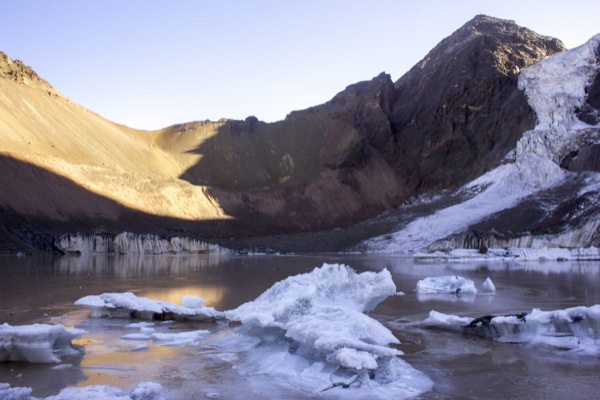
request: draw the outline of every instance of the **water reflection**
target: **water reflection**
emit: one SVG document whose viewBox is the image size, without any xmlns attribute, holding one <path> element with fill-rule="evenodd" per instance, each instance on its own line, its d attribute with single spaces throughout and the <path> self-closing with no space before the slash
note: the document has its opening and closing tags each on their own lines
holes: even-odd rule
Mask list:
<svg viewBox="0 0 600 400">
<path fill-rule="evenodd" d="M 417 298 L 419 302 L 438 301 L 453 303 L 461 302 L 468 303 L 473 303 L 476 298 L 476 294 L 435 294 L 421 293 L 417 293 Z"/>
<path fill-rule="evenodd" d="M 69 386 L 74 386 L 86 382 L 88 378 L 81 367 L 83 355 L 77 356 L 65 357 L 63 360 L 64 364 L 58 365 L 51 364 L 7 363 L 0 363 L 0 382 L 9 382 L 14 386 L 29 387 L 34 388 L 33 396 L 47 396 L 58 393 L 56 389 Z"/>
<path fill-rule="evenodd" d="M 224 262 L 230 256 L 215 254 L 192 256 L 180 255 L 152 256 L 136 255 L 89 255 L 56 257 L 53 261 L 54 269 L 65 275 L 72 274 L 78 275 L 93 274 L 112 274 L 119 277 L 132 277 L 167 274 L 187 274 L 200 271 L 209 268 L 213 268 Z"/>
</svg>

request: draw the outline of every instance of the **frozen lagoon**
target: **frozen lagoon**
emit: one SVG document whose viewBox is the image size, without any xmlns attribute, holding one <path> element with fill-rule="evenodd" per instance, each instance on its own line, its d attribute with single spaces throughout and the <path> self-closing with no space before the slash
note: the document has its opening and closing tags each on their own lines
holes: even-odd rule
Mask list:
<svg viewBox="0 0 600 400">
<path fill-rule="evenodd" d="M 441 262 L 419 263 L 401 256 L 316 255 L 312 256 L 256 256 L 236 257 L 212 256 L 92 257 L 1 257 L 0 264 L 3 278 L 0 283 L 0 322 L 19 324 L 51 321 L 88 331 L 78 342 L 87 350 L 83 357 L 63 361 L 63 367 L 17 363 L 0 363 L 0 383 L 8 383 L 13 387 L 33 387 L 33 396 L 40 397 L 57 394 L 63 386 L 114 385 L 129 394 L 139 382 L 151 381 L 162 384 L 165 399 L 188 398 L 256 399 L 261 398 L 321 398 L 308 391 L 290 389 L 289 385 L 271 378 L 273 373 L 264 364 L 260 374 L 253 370 L 256 353 L 246 351 L 239 340 L 234 346 L 224 346 L 236 328 L 225 322 L 156 322 L 153 327 L 158 333 L 173 334 L 189 331 L 209 331 L 186 343 L 147 340 L 144 346 L 123 336 L 142 332 L 144 326 L 131 327 L 132 320 L 87 318 L 88 310 L 72 305 L 76 300 L 87 295 L 111 292 L 132 292 L 139 296 L 176 303 L 184 296 L 196 295 L 206 299 L 206 305 L 221 310 L 230 310 L 255 299 L 275 283 L 290 276 L 311 271 L 325 263 L 345 263 L 359 272 L 389 270 L 398 291 L 404 292 L 405 296 L 390 296 L 367 315 L 389 329 L 400 342 L 395 348 L 404 353 L 400 358 L 433 381 L 433 389 L 419 399 L 474 397 L 499 398 L 585 398 L 597 385 L 597 371 L 600 361 L 595 357 L 570 354 L 551 348 L 499 342 L 450 332 L 425 329 L 420 324 L 432 310 L 459 316 L 476 316 L 518 313 L 534 309 L 553 310 L 600 304 L 600 262 L 480 262 L 454 264 Z M 496 294 L 468 296 L 446 295 L 419 301 L 415 288 L 418 281 L 425 277 L 459 275 L 472 280 L 479 289 L 487 277 L 491 277 L 496 287 Z M 284 354 L 276 349 L 265 349 L 263 356 L 280 357 Z M 220 346 L 211 345 L 219 340 Z"/>
</svg>

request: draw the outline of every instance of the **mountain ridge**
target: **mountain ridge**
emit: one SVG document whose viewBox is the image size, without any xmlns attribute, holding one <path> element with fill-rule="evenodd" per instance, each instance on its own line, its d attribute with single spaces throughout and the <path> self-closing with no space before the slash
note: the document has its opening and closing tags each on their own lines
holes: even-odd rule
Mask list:
<svg viewBox="0 0 600 400">
<path fill-rule="evenodd" d="M 104 231 L 115 233 L 133 226 L 137 232 L 199 236 L 235 246 L 237 240 L 263 241 L 259 237 L 311 233 L 347 227 L 399 207 L 411 198 L 455 189 L 501 164 L 523 134 L 534 127 L 536 117 L 515 79 L 522 69 L 565 48 L 559 40 L 539 35 L 512 22 L 479 15 L 445 39 L 396 83 L 385 72 L 369 81 L 352 84 L 324 104 L 292 112 L 283 120 L 268 124 L 249 116 L 245 121 L 222 120 L 178 124 L 155 131 L 139 131 L 112 123 L 62 97 L 35 96 L 17 85 L 14 73 L 0 76 L 0 135 L 8 137 L 1 149 L 3 156 L 26 161 L 63 176 L 93 194 L 90 209 L 67 216 L 67 220 L 80 221 L 87 232 Z M 40 206 L 20 214 L 14 196 L 0 197 L 0 214 L 16 214 L 31 221 L 47 218 L 48 224 L 27 223 L 27 230 L 41 233 L 51 225 L 53 235 L 72 232 L 76 224 L 61 221 Z M 135 212 L 141 222 L 128 221 L 124 209 L 112 215 L 114 223 L 93 225 L 95 220 L 103 220 L 103 197 Z M 12 224 L 11 233 L 22 236 L 23 226 Z M 16 185 L 0 172 L 0 183 Z M 54 204 L 55 209 L 70 209 L 69 205 Z M 46 126 L 46 135 L 39 137 L 40 127 Z M 44 199 L 26 199 L 31 205 Z M 59 201 L 77 202 L 77 198 L 65 198 Z M 332 243 L 328 250 L 340 248 Z"/>
</svg>

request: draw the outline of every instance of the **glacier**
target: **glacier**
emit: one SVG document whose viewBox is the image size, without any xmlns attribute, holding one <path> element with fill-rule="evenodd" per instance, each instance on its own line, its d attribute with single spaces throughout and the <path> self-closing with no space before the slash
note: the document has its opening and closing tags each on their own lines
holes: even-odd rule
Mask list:
<svg viewBox="0 0 600 400">
<path fill-rule="evenodd" d="M 84 334 L 86 331 L 79 329 L 68 329 L 61 325 L 38 324 L 15 326 L 5 323 L 0 326 L 0 362 L 7 362 L 11 361 L 35 363 L 60 363 L 62 357 L 82 355 L 83 349 L 72 344 L 72 340 Z"/>
<path fill-rule="evenodd" d="M 467 199 L 463 202 L 439 210 L 431 215 L 415 219 L 393 234 L 380 236 L 366 241 L 361 247 L 370 252 L 393 253 L 409 253 L 425 250 L 431 243 L 465 231 L 469 226 L 503 210 L 513 207 L 529 196 L 544 190 L 555 187 L 575 175 L 559 167 L 561 160 L 580 145 L 600 142 L 600 127 L 588 125 L 578 120 L 575 113 L 586 101 L 586 90 L 599 68 L 600 33 L 581 46 L 556 54 L 533 65 L 521 72 L 518 82 L 520 88 L 524 90 L 529 103 L 536 113 L 538 121 L 534 129 L 524 133 L 513 151 L 506 156 L 506 163 L 490 171 L 459 189 L 457 193 Z M 566 247 L 589 247 L 592 234 L 598 230 L 600 222 L 597 218 L 588 222 L 582 232 L 562 232 L 556 235 L 546 235 L 540 238 L 539 246 Z M 535 247 L 537 238 L 529 238 L 518 242 L 523 247 Z M 600 174 L 589 172 L 588 184 L 597 186 Z"/>
<path fill-rule="evenodd" d="M 503 316 L 484 316 L 479 318 L 463 317 L 445 314 L 432 310 L 428 318 L 421 322 L 422 327 L 437 328 L 481 336 L 509 343 L 526 343 L 537 346 L 542 345 L 574 353 L 596 356 L 600 355 L 600 304 L 589 307 L 581 306 L 569 308 L 563 310 L 543 311 L 535 308 L 530 312 L 519 314 Z"/>
</svg>

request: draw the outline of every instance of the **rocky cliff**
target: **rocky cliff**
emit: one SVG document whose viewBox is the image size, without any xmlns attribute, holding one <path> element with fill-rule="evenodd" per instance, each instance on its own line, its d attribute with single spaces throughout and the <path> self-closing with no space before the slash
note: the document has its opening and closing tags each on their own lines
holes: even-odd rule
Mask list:
<svg viewBox="0 0 600 400">
<path fill-rule="evenodd" d="M 397 207 L 416 197 L 455 189 L 501 164 L 523 135 L 536 125 L 536 116 L 517 80 L 522 70 L 565 48 L 559 40 L 539 35 L 513 22 L 479 15 L 445 39 L 395 84 L 385 72 L 369 81 L 352 84 L 327 103 L 290 114 L 282 121 L 268 124 L 249 116 L 245 121 L 191 122 L 152 132 L 137 131 L 109 122 L 58 94 L 30 68 L 3 55 L 0 59 L 0 162 L 11 167 L 0 171 L 0 214 L 4 249 L 36 247 L 23 232 L 33 233 L 35 238 L 47 233 L 56 238 L 69 232 L 106 233 L 114 236 L 123 231 L 160 234 L 166 237 L 186 236 L 217 241 L 272 235 L 307 233 L 350 226 Z M 598 118 L 599 82 L 590 85 L 588 101 L 579 108 L 581 120 Z M 593 147 L 565 155 L 564 162 L 571 168 L 598 164 Z"/>
</svg>

